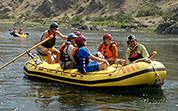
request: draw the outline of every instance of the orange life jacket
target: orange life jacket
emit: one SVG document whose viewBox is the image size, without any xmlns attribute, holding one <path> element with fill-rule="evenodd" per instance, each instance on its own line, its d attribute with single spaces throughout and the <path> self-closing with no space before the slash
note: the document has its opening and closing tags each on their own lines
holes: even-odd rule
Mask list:
<svg viewBox="0 0 178 111">
<path fill-rule="evenodd" d="M 72 55 L 73 57 L 75 65 L 76 63 L 76 58 L 77 50 L 80 48 L 78 47 L 74 47 L 74 49 L 72 51 Z M 83 47 L 86 49 L 90 52 L 90 51 L 87 47 Z M 89 60 L 89 62 L 93 60 L 89 59 L 88 62 Z"/>
<path fill-rule="evenodd" d="M 106 43 L 101 43 L 97 51 L 100 51 L 106 59 L 111 57 L 116 56 L 114 58 L 116 61 L 117 57 L 117 49 L 116 51 L 115 55 L 116 54 L 115 56 L 112 50 L 113 45 L 115 44 L 117 48 L 118 46 L 118 44 L 116 42 L 112 41 L 113 42 L 109 45 L 104 44 Z"/>
<path fill-rule="evenodd" d="M 24 33 L 21 31 L 17 32 L 22 35 Z"/>
<path fill-rule="evenodd" d="M 64 42 L 59 49 L 60 52 L 64 52 L 63 51 L 67 44 L 65 43 L 67 42 Z"/>
<path fill-rule="evenodd" d="M 17 33 L 17 31 L 15 30 L 12 32 Z"/>
</svg>

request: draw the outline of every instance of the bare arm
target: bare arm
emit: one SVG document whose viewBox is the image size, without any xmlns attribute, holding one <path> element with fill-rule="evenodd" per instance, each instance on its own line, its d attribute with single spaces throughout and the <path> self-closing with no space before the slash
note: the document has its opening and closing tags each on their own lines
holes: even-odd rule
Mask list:
<svg viewBox="0 0 178 111">
<path fill-rule="evenodd" d="M 47 30 L 46 30 L 43 35 L 42 40 L 42 41 L 46 39 L 46 37 L 47 39 L 49 35 Z"/>
<path fill-rule="evenodd" d="M 110 65 L 107 60 L 99 58 L 100 57 L 96 57 L 91 54 L 89 57 L 91 59 L 97 62 L 105 62 L 107 65 L 108 67 Z"/>
<path fill-rule="evenodd" d="M 67 40 L 67 36 L 66 36 L 62 34 L 58 31 L 56 31 L 56 35 L 57 35 L 62 38 L 62 39 Z"/>
</svg>

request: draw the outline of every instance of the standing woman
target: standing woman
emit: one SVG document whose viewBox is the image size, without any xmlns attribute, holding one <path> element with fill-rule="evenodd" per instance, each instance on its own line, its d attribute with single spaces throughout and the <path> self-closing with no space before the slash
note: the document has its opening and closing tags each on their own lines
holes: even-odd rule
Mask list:
<svg viewBox="0 0 178 111">
<path fill-rule="evenodd" d="M 60 59 L 59 61 L 60 57 L 60 51 L 58 50 L 54 47 L 56 40 L 56 36 L 58 36 L 65 40 L 67 40 L 67 36 L 62 35 L 58 30 L 58 24 L 55 22 L 54 22 L 50 25 L 50 29 L 45 31 L 41 38 L 41 42 L 42 41 L 49 37 L 51 39 L 49 40 L 43 44 L 38 47 L 38 49 L 48 56 L 48 63 L 51 64 L 52 64 L 51 54 L 53 54 L 57 55 L 55 61 L 56 59 L 56 63 L 59 63 Z"/>
<path fill-rule="evenodd" d="M 133 36 L 132 34 L 128 36 L 127 41 L 128 46 L 129 46 L 127 50 L 126 51 L 126 63 L 127 65 L 136 60 L 141 58 L 145 58 L 149 57 L 148 51 L 147 50 L 145 46 L 137 42 L 137 41 L 134 35 Z"/>
</svg>

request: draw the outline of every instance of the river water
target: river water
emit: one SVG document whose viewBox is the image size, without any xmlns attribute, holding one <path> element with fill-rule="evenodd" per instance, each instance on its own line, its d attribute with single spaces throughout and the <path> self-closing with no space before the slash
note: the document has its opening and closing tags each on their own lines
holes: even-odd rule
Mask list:
<svg viewBox="0 0 178 111">
<path fill-rule="evenodd" d="M 93 110 L 102 111 L 118 110 L 123 111 L 155 111 L 159 110 L 164 111 L 178 111 L 178 70 L 177 72 L 178 64 L 178 35 L 160 35 L 152 33 L 139 32 L 132 32 L 136 37 L 138 41 L 146 46 L 150 55 L 153 51 L 157 51 L 157 55 L 153 56 L 153 60 L 157 60 L 162 62 L 166 67 L 167 72 L 167 76 L 164 85 L 160 88 L 146 88 L 138 89 L 127 91 L 118 91 L 90 89 L 83 88 L 50 81 L 34 80 L 36 79 L 31 80 L 25 77 L 23 71 L 23 67 L 25 63 L 29 57 L 25 55 L 9 65 L 0 71 L 0 110 L 3 111 L 69 111 L 73 110 L 86 111 L 95 111 Z M 23 27 L 24 31 L 31 34 L 26 38 L 12 37 L 9 33 L 9 29 L 14 28 L 11 26 L 0 26 L 0 66 L 8 62 L 30 48 L 37 44 L 40 40 L 40 38 L 43 33 L 49 27 Z M 102 32 L 90 31 L 81 31 L 83 35 L 84 35 L 88 38 L 87 43 L 89 48 L 94 55 L 98 47 L 100 42 L 102 42 L 102 36 L 107 32 L 101 31 Z M 118 50 L 119 58 L 125 58 L 125 51 L 127 47 L 126 40 L 127 36 L 131 33 L 125 32 L 119 32 L 107 31 L 111 34 L 113 38 L 119 45 Z M 61 33 L 67 35 L 75 30 L 70 29 L 60 28 Z M 57 40 L 56 46 L 58 49 L 64 40 L 58 37 Z"/>
</svg>

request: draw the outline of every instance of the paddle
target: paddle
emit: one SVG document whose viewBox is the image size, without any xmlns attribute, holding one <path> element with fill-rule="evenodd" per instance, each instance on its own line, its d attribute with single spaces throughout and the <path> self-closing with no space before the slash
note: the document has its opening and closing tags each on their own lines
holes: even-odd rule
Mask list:
<svg viewBox="0 0 178 111">
<path fill-rule="evenodd" d="M 27 53 L 32 50 L 36 48 L 40 45 L 44 43 L 50 39 L 51 38 L 46 38 L 46 39 L 42 41 L 36 45 L 32 47 L 28 50 L 18 56 L 4 65 L 0 67 L 0 70 L 8 65 L 13 62 Z"/>
<path fill-rule="evenodd" d="M 158 53 L 156 51 L 152 51 L 154 52 L 148 57 L 150 59 L 155 55 Z"/>
<path fill-rule="evenodd" d="M 27 35 L 29 35 L 29 33 L 24 33 Z"/>
</svg>

